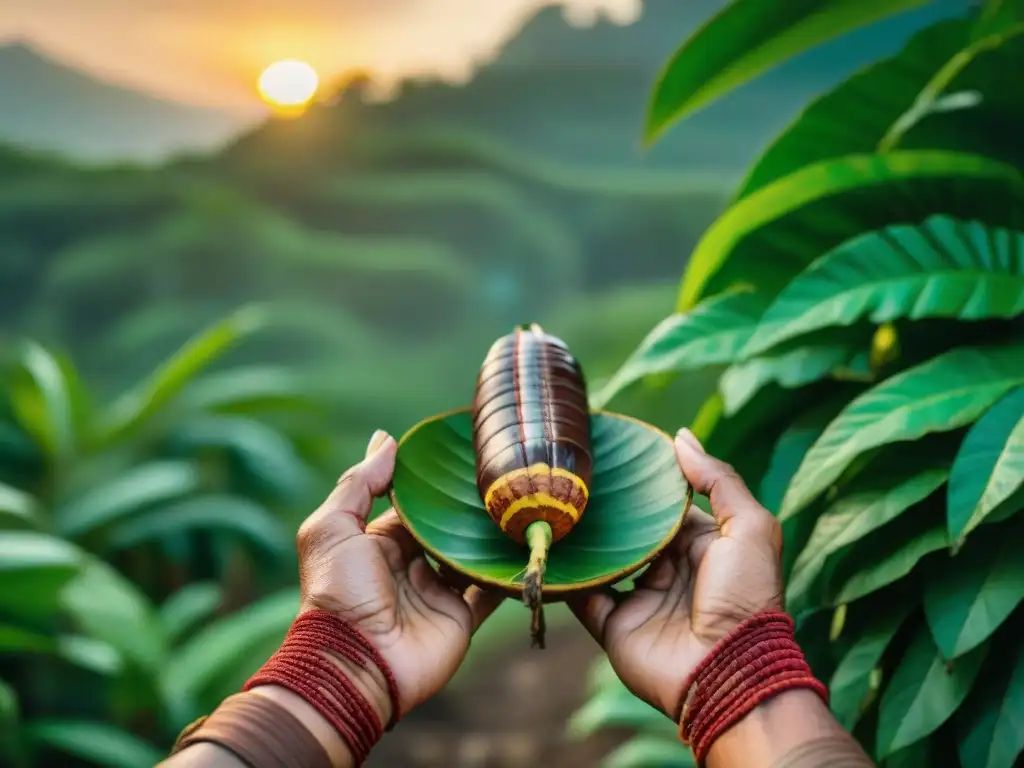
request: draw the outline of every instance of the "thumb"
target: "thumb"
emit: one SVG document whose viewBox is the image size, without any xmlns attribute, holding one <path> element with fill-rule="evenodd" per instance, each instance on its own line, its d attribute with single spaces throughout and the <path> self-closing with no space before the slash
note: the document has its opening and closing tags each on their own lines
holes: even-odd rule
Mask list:
<svg viewBox="0 0 1024 768">
<path fill-rule="evenodd" d="M 724 532 L 763 534 L 775 525 L 775 519 L 754 497 L 744 482 L 731 466 L 707 454 L 699 441 L 691 431 L 684 428 L 677 433 L 674 443 L 678 462 L 687 480 L 697 492 L 709 498 L 712 513 L 720 527 L 728 525 L 730 529 Z"/>
</svg>

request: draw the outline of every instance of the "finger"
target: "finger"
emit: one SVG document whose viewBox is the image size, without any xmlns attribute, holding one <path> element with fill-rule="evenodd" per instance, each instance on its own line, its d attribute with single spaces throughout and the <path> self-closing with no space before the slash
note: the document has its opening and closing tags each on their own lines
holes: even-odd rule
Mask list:
<svg viewBox="0 0 1024 768">
<path fill-rule="evenodd" d="M 610 588 L 606 588 L 601 590 L 568 599 L 567 603 L 570 609 L 583 626 L 603 648 L 606 627 L 608 618 L 623 598 L 621 594 Z"/>
<path fill-rule="evenodd" d="M 345 471 L 330 495 L 302 525 L 299 532 L 300 551 L 305 542 L 328 536 L 334 541 L 342 541 L 363 532 L 375 498 L 381 495 L 388 489 L 393 474 L 397 444 L 391 436 L 379 430 L 371 439 L 365 460 Z"/>
<path fill-rule="evenodd" d="M 365 532 L 369 535 L 379 536 L 390 540 L 397 548 L 403 563 L 407 563 L 423 552 L 422 548 L 402 522 L 394 508 L 388 510 L 367 525 Z"/>
<path fill-rule="evenodd" d="M 450 566 L 445 563 L 438 563 L 438 573 L 445 582 L 461 593 L 465 592 L 473 586 L 469 578 L 455 570 Z"/>
<path fill-rule="evenodd" d="M 505 594 L 492 590 L 485 590 L 475 586 L 470 586 L 466 591 L 463 597 L 470 609 L 472 620 L 471 635 L 475 633 L 483 623 L 497 608 L 506 598 Z"/>
<path fill-rule="evenodd" d="M 774 518 L 753 496 L 744 482 L 729 465 L 705 453 L 702 445 L 688 429 L 680 429 L 674 441 L 678 461 L 685 476 L 696 492 L 708 497 L 713 515 L 724 533 L 741 532 L 763 533 L 775 523 Z"/>
<path fill-rule="evenodd" d="M 676 576 L 681 576 L 687 581 L 690 577 L 690 572 L 698 567 L 705 550 L 712 541 L 721 535 L 718 524 L 712 516 L 695 506 L 691 505 L 684 524 L 673 540 L 636 581 L 637 588 L 660 590 L 667 589 Z"/>
</svg>

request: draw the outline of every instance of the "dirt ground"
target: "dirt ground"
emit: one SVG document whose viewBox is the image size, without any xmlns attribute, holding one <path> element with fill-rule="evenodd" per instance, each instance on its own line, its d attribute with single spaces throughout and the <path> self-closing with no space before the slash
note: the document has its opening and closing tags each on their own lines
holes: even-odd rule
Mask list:
<svg viewBox="0 0 1024 768">
<path fill-rule="evenodd" d="M 602 734 L 583 741 L 570 741 L 565 734 L 568 719 L 585 698 L 587 673 L 599 649 L 578 623 L 550 629 L 545 650 L 532 650 L 525 634 L 522 642 L 509 641 L 505 650 L 491 652 L 476 661 L 471 674 L 466 676 L 454 690 L 447 690 L 411 714 L 377 746 L 367 764 L 368 768 L 511 768 L 540 765 L 549 768 L 594 768 L 608 751 L 623 740 L 623 734 Z"/>
</svg>

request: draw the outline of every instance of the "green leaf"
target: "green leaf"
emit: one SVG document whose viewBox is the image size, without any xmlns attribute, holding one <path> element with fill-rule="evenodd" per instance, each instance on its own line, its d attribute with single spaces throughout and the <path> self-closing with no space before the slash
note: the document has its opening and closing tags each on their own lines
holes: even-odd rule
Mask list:
<svg viewBox="0 0 1024 768">
<path fill-rule="evenodd" d="M 1020 557 L 1021 534 L 1024 530 L 1020 524 L 995 526 L 975 541 L 974 536 L 954 559 L 938 564 L 925 583 L 924 598 L 925 613 L 936 644 L 946 659 L 956 658 L 973 649 L 989 638 L 1024 599 L 1024 558 Z"/>
<path fill-rule="evenodd" d="M 620 684 L 600 691 L 587 700 L 581 708 L 575 712 L 568 725 L 568 731 L 571 738 L 584 739 L 604 729 L 615 728 L 627 728 L 633 731 L 659 733 L 671 738 L 676 736 L 678 727 L 660 711 L 638 698 Z"/>
<path fill-rule="evenodd" d="M 64 460 L 73 453 L 76 440 L 71 392 L 60 363 L 48 350 L 33 342 L 25 342 L 18 358 L 18 364 L 8 383 L 8 392 L 14 415 L 20 425 L 44 450 L 54 460 Z"/>
<path fill-rule="evenodd" d="M 12 520 L 17 524 L 22 525 L 26 524 L 34 527 L 39 524 L 39 511 L 37 502 L 31 495 L 4 483 L 0 483 L 0 527 L 7 527 L 7 523 Z"/>
<path fill-rule="evenodd" d="M 591 431 L 594 465 L 589 503 L 571 535 L 554 544 L 548 557 L 544 594 L 561 594 L 620 581 L 650 561 L 678 532 L 691 493 L 679 469 L 671 437 L 639 421 L 608 413 L 591 413 Z M 504 534 L 486 513 L 477 487 L 470 411 L 429 418 L 408 432 L 399 443 L 392 492 L 394 507 L 411 533 L 434 558 L 475 581 L 516 594 L 521 593 L 521 580 L 528 558 L 527 549 Z"/>
<path fill-rule="evenodd" d="M 190 461 L 162 460 L 140 465 L 102 484 L 97 485 L 55 512 L 55 522 L 61 534 L 68 537 L 82 537 L 93 531 L 137 514 L 146 509 L 187 495 L 199 489 L 202 480 L 199 468 Z"/>
<path fill-rule="evenodd" d="M 1024 483 L 1024 387 L 1018 387 L 1006 395 L 988 410 L 969 430 L 954 461 L 948 491 L 947 510 L 950 539 L 958 544 L 989 515 Z"/>
<path fill-rule="evenodd" d="M 884 611 L 859 633 L 857 639 L 839 662 L 829 683 L 830 707 L 840 724 L 848 730 L 852 730 L 862 715 L 865 702 L 871 691 L 871 674 L 879 665 L 883 654 L 909 613 L 909 606 L 904 606 Z"/>
<path fill-rule="evenodd" d="M 293 537 L 280 520 L 258 503 L 242 497 L 212 494 L 188 499 L 153 510 L 116 526 L 107 539 L 108 546 L 115 550 L 129 548 L 174 534 L 193 530 L 224 531 L 245 538 L 271 555 L 280 556 L 293 551 Z"/>
<path fill-rule="evenodd" d="M 809 345 L 799 347 L 773 356 L 757 357 L 731 366 L 721 376 L 719 384 L 726 415 L 731 416 L 738 412 L 764 387 L 773 383 L 785 388 L 795 389 L 822 379 L 838 367 L 849 361 L 853 355 L 846 345 Z"/>
<path fill-rule="evenodd" d="M 4 531 L 0 538 L 0 612 L 18 615 L 48 617 L 56 610 L 60 601 L 60 590 L 77 572 L 83 562 L 84 554 L 70 543 L 48 535 L 31 531 Z"/>
<path fill-rule="evenodd" d="M 758 496 L 760 502 L 768 509 L 774 512 L 780 509 L 785 491 L 807 452 L 822 433 L 827 425 L 848 402 L 843 391 L 839 389 L 834 396 L 803 412 L 782 432 L 773 450 L 769 466 L 762 479 Z"/>
<path fill-rule="evenodd" d="M 120 729 L 101 722 L 62 720 L 36 720 L 24 725 L 25 733 L 35 744 L 59 751 L 107 768 L 152 768 L 166 757 L 160 750 L 135 736 Z"/>
<path fill-rule="evenodd" d="M 106 642 L 147 671 L 156 674 L 164 665 L 167 654 L 166 643 L 154 608 L 146 596 L 133 584 L 101 560 L 93 559 L 65 588 L 63 594 L 64 606 L 79 628 L 89 635 Z"/>
<path fill-rule="evenodd" d="M 267 658 L 253 658 L 253 649 L 261 649 L 270 641 L 280 642 L 298 613 L 299 607 L 298 589 L 289 589 L 266 597 L 205 627 L 174 651 L 162 672 L 161 686 L 169 706 L 182 726 L 197 715 L 201 706 L 210 703 L 217 705 L 218 701 L 207 701 L 204 696 L 220 677 L 240 667 L 251 666 L 254 672 Z"/>
<path fill-rule="evenodd" d="M 741 185 L 737 198 L 744 198 L 761 188 L 801 168 L 821 161 L 854 153 L 873 153 L 891 127 L 916 99 L 936 72 L 966 44 L 973 21 L 957 19 L 937 23 L 915 34 L 898 54 L 856 73 L 808 105 L 757 160 Z"/>
<path fill-rule="evenodd" d="M 146 380 L 125 394 L 114 403 L 104 421 L 99 437 L 101 444 L 114 442 L 140 429 L 170 402 L 206 368 L 243 338 L 259 330 L 265 325 L 266 313 L 258 308 L 250 307 L 236 313 L 202 332 L 189 341 Z"/>
<path fill-rule="evenodd" d="M 0 678 L 0 733 L 3 733 L 14 725 L 18 720 L 20 716 L 20 708 L 17 693 L 11 684 Z"/>
<path fill-rule="evenodd" d="M 223 602 L 224 590 L 218 582 L 194 582 L 183 587 L 166 599 L 159 609 L 160 621 L 164 635 L 169 643 L 174 643 L 199 624 L 212 617 Z"/>
<path fill-rule="evenodd" d="M 1014 317 L 1024 312 L 1024 232 L 988 227 L 978 222 L 964 222 L 938 215 L 919 225 L 900 224 L 856 237 L 831 250 L 792 280 L 769 307 L 742 353 L 745 358 L 760 354 L 783 342 L 829 326 L 849 326 L 865 317 L 876 325 L 900 319 L 951 318 L 970 320 Z"/>
<path fill-rule="evenodd" d="M 58 643 L 58 654 L 65 660 L 74 665 L 100 675 L 111 676 L 118 676 L 125 669 L 125 662 L 118 650 L 108 643 L 100 639 L 83 635 L 66 635 L 59 638 Z"/>
<path fill-rule="evenodd" d="M 906 478 L 897 473 L 870 474 L 859 478 L 845 495 L 832 504 L 817 520 L 811 535 L 795 562 L 786 591 L 787 608 L 797 613 L 808 601 L 810 593 L 831 556 L 893 520 L 906 510 L 925 499 L 941 487 L 948 477 L 948 470 L 932 467 Z"/>
<path fill-rule="evenodd" d="M 209 373 L 191 383 L 181 396 L 182 405 L 193 411 L 251 415 L 284 410 L 305 410 L 315 405 L 315 401 L 308 396 L 308 383 L 303 377 L 288 369 L 277 367 L 256 367 L 250 366 Z"/>
<path fill-rule="evenodd" d="M 963 765 L 973 768 L 1013 768 L 1024 747 L 1024 722 L 1020 719 L 1024 708 L 1024 647 L 1018 643 L 1013 657 L 1007 661 L 1012 667 L 1008 675 L 1001 667 L 998 675 L 990 675 L 987 683 L 969 700 L 977 705 L 964 707 L 957 713 L 956 723 L 959 734 L 958 751 Z"/>
<path fill-rule="evenodd" d="M 984 659 L 987 648 L 982 646 L 949 664 L 941 658 L 926 626 L 922 626 L 902 658 L 883 694 L 880 705 L 876 741 L 876 756 L 881 759 L 930 735 L 951 717 L 969 692 Z"/>
<path fill-rule="evenodd" d="M 957 348 L 888 379 L 859 396 L 831 423 L 805 457 L 784 498 L 780 518 L 785 519 L 805 508 L 814 498 L 827 489 L 858 456 L 873 448 L 897 442 L 915 440 L 929 433 L 952 430 L 970 423 L 1010 389 L 1024 382 L 1024 346 Z"/>
<path fill-rule="evenodd" d="M 945 548 L 948 544 L 944 528 L 939 527 L 923 531 L 890 552 L 886 552 L 868 562 L 843 584 L 833 602 L 836 605 L 847 603 L 857 600 L 901 579 L 910 573 L 920 560 L 927 554 Z"/>
<path fill-rule="evenodd" d="M 752 287 L 771 297 L 823 253 L 865 231 L 881 229 L 893 224 L 924 219 L 934 214 L 946 214 L 965 220 L 978 219 L 990 225 L 1024 228 L 1024 180 L 1015 168 L 981 156 L 944 151 L 899 151 L 878 155 L 851 155 L 823 161 L 800 169 L 768 185 L 733 205 L 707 230 L 689 260 L 676 308 L 684 313 L 704 297 L 740 284 Z"/>
<path fill-rule="evenodd" d="M 696 765 L 691 751 L 674 734 L 674 738 L 647 736 L 642 736 L 631 739 L 607 755 L 601 762 L 601 768 L 689 768 Z"/>
<path fill-rule="evenodd" d="M 291 443 L 278 431 L 257 420 L 240 417 L 208 416 L 189 421 L 174 432 L 172 441 L 175 446 L 197 454 L 209 449 L 220 449 L 231 452 L 256 483 L 269 489 L 280 499 L 291 500 L 307 491 L 312 481 L 311 474 Z"/>
<path fill-rule="evenodd" d="M 890 15 L 923 4 L 924 0 L 734 0 L 694 33 L 673 56 L 657 82 L 647 116 L 645 134 L 649 143 L 674 121 L 793 57 L 837 37 Z"/>
<path fill-rule="evenodd" d="M 49 653 L 56 649 L 56 643 L 52 638 L 17 626 L 0 625 L 0 653 Z"/>
<path fill-rule="evenodd" d="M 655 327 L 605 386 L 592 399 L 593 408 L 601 408 L 627 386 L 650 375 L 698 368 L 711 365 L 731 362 L 746 342 L 766 304 L 764 299 L 750 291 L 735 291 L 710 298 L 685 313 L 672 315 Z"/>
</svg>

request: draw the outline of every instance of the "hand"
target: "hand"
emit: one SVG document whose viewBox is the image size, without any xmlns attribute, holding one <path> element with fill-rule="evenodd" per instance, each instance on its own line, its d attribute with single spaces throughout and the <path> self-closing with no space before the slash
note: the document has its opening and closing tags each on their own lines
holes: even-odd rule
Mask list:
<svg viewBox="0 0 1024 768">
<path fill-rule="evenodd" d="M 451 679 L 466 655 L 472 634 L 500 603 L 504 596 L 473 587 L 459 592 L 432 569 L 422 551 L 393 509 L 366 525 L 374 497 L 382 496 L 391 484 L 397 447 L 395 440 L 381 431 L 372 437 L 365 460 L 344 473 L 330 496 L 301 526 L 298 535 L 302 611 L 317 609 L 331 612 L 352 623 L 373 643 L 393 672 L 399 690 L 401 715 L 433 696 Z M 345 668 L 369 697 L 385 725 L 391 718 L 391 706 L 384 676 Z"/>
<path fill-rule="evenodd" d="M 694 507 L 676 538 L 637 581 L 635 591 L 623 594 L 610 589 L 569 600 L 570 607 L 586 628 L 604 648 L 617 675 L 633 693 L 678 721 L 684 693 L 682 689 L 687 677 L 718 640 L 751 615 L 770 610 L 782 610 L 781 558 L 782 540 L 780 524 L 753 496 L 731 467 L 707 455 L 696 437 L 684 428 L 675 438 L 676 455 L 686 478 L 696 492 L 709 497 L 713 517 Z"/>
</svg>

